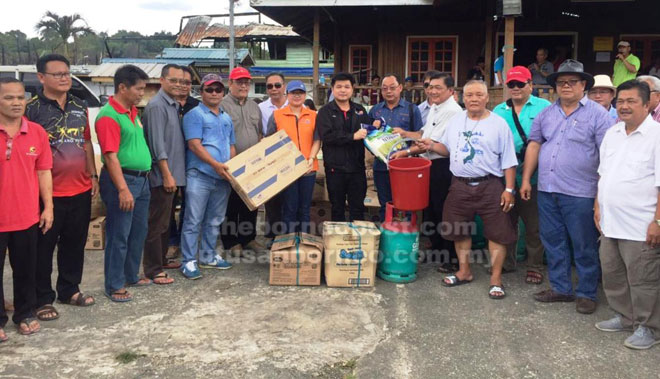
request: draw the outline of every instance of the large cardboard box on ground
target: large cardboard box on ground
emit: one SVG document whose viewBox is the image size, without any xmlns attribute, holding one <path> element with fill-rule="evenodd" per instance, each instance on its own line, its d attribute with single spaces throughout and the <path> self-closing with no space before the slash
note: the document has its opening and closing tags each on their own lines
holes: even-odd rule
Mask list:
<svg viewBox="0 0 660 379">
<path fill-rule="evenodd" d="M 250 210 L 254 210 L 306 173 L 308 169 L 308 164 L 303 155 L 284 131 L 280 130 L 276 133 L 263 139 L 257 144 L 244 151 L 228 161 L 229 171 L 233 177 L 231 181 L 232 186 L 243 200 Z"/>
<path fill-rule="evenodd" d="M 351 222 L 325 222 L 323 228 L 323 237 L 325 253 L 324 268 L 326 282 L 329 287 L 370 287 L 374 285 L 375 276 L 378 258 L 380 231 L 373 222 L 355 221 Z"/>
<path fill-rule="evenodd" d="M 276 237 L 271 248 L 270 257 L 270 274 L 269 285 L 297 285 L 316 286 L 320 285 L 323 250 L 323 240 L 319 237 L 304 233 L 292 233 Z"/>
<path fill-rule="evenodd" d="M 105 217 L 98 217 L 98 218 L 91 220 L 89 224 L 88 231 L 87 242 L 86 240 L 85 250 L 103 250 L 105 245 Z"/>
</svg>

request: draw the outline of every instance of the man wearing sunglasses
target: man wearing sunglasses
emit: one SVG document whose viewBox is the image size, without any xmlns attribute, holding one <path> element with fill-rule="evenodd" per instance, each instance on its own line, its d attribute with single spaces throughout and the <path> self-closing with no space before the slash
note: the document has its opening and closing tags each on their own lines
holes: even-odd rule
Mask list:
<svg viewBox="0 0 660 379">
<path fill-rule="evenodd" d="M 283 108 L 288 105 L 288 100 L 285 94 L 285 79 L 282 73 L 273 72 L 266 76 L 266 88 L 269 99 L 259 104 L 262 115 L 263 134 L 266 135 L 268 122 L 274 111 Z M 265 203 L 266 213 L 266 218 L 268 225 L 266 229 L 268 238 L 274 238 L 276 234 L 273 229 L 277 227 L 282 220 L 282 209 L 283 205 L 282 194 L 277 194 Z"/>
<path fill-rule="evenodd" d="M 505 83 L 509 90 L 511 98 L 495 107 L 493 112 L 506 120 L 513 135 L 518 163 L 516 174 L 516 189 L 520 188 L 522 181 L 522 176 L 524 161 L 524 157 L 532 124 L 537 115 L 551 103 L 547 101 L 532 95 L 533 87 L 533 76 L 529 69 L 522 66 L 515 66 L 506 73 L 507 78 Z M 540 284 L 543 279 L 543 247 L 539 236 L 538 217 L 538 210 L 536 202 L 525 202 L 521 201 L 519 192 L 516 192 L 516 205 L 510 213 L 516 231 L 518 228 L 518 219 L 522 217 L 525 227 L 525 241 L 528 259 L 527 265 L 526 284 Z M 507 246 L 507 255 L 503 268 L 503 272 L 510 272 L 516 269 L 516 243 Z M 537 175 L 535 172 L 531 179 L 532 189 L 532 196 L 536 199 L 537 187 Z"/>
<path fill-rule="evenodd" d="M 185 145 L 179 117 L 180 104 L 176 99 L 182 92 L 185 80 L 183 70 L 178 65 L 168 64 L 162 68 L 160 82 L 161 88 L 145 107 L 142 117 L 146 138 L 152 158 L 152 169 L 149 178 L 151 190 L 151 196 L 149 210 L 149 227 L 145 243 L 143 259 L 144 272 L 145 276 L 157 284 L 170 284 L 174 282 L 163 269 L 178 269 L 181 265 L 174 261 L 168 262 L 166 257 L 168 248 L 170 219 L 174 197 L 179 187 L 185 186 L 186 182 L 185 173 Z"/>
<path fill-rule="evenodd" d="M 520 195 L 523 200 L 529 201 L 533 197 L 531 180 L 538 164 L 538 190 L 539 230 L 548 261 L 548 276 L 551 287 L 534 295 L 536 300 L 542 302 L 576 302 L 576 311 L 585 314 L 593 313 L 597 309 L 596 297 L 600 271 L 598 251 L 598 232 L 592 221 L 594 214 L 593 208 L 597 190 L 600 145 L 606 132 L 614 123 L 605 109 L 599 104 L 587 98 L 584 93 L 594 85 L 594 77 L 584 71 L 582 63 L 568 58 L 561 64 L 556 72 L 547 77 L 548 84 L 555 88 L 558 100 L 538 114 L 533 122 L 529 137 L 530 142 L 526 151 Z M 571 250 L 568 244 L 572 244 L 578 280 L 575 290 L 572 283 Z"/>
<path fill-rule="evenodd" d="M 222 109 L 220 105 L 224 97 L 224 86 L 219 75 L 209 74 L 202 78 L 201 94 L 203 99 L 199 106 L 187 113 L 183 120 L 183 128 L 188 147 L 186 155 L 186 210 L 183 223 L 181 248 L 183 257 L 182 275 L 189 279 L 201 278 L 200 268 L 227 269 L 232 267 L 216 251 L 216 245 L 221 223 L 224 219 L 231 190 L 226 162 L 236 155 L 234 130 L 231 118 Z M 196 259 L 199 250 L 199 267 Z"/>
</svg>

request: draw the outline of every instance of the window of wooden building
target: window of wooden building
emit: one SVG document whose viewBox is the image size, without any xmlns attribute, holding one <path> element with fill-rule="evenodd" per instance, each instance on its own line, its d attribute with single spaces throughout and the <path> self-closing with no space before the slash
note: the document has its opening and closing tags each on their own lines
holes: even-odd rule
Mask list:
<svg viewBox="0 0 660 379">
<path fill-rule="evenodd" d="M 429 70 L 436 70 L 451 73 L 455 79 L 457 75 L 458 37 L 454 36 L 440 37 L 413 37 L 408 38 L 407 76 L 411 76 L 414 82 L 418 83 L 422 81 L 424 73 Z"/>
<path fill-rule="evenodd" d="M 366 84 L 371 81 L 372 71 L 372 45 L 349 45 L 349 71 L 356 76 L 356 78 L 359 84 Z"/>
<path fill-rule="evenodd" d="M 638 57 L 641 62 L 640 73 L 645 73 L 653 63 L 654 58 L 660 57 L 660 35 L 622 35 L 620 39 L 630 42 L 631 46 L 631 53 Z"/>
</svg>

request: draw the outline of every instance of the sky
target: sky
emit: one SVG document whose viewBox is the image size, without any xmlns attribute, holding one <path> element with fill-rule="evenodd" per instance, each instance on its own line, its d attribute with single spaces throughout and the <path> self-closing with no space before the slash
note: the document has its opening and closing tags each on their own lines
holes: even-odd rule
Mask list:
<svg viewBox="0 0 660 379">
<path fill-rule="evenodd" d="M 96 32 L 106 32 L 112 34 L 119 30 L 137 31 L 145 35 L 163 31 L 178 33 L 179 29 L 180 17 L 188 15 L 213 14 L 223 14 L 229 12 L 229 0 L 118 0 L 104 1 L 76 0 L 72 1 L 32 0 L 11 0 L 2 5 L 2 15 L 0 25 L 0 32 L 18 29 L 25 33 L 31 38 L 37 36 L 34 26 L 42 17 L 47 10 L 61 15 L 80 14 Z M 254 11 L 249 5 L 249 0 L 240 0 L 235 7 L 235 12 L 250 12 Z M 237 17 L 235 24 L 244 24 L 251 21 L 256 22 L 257 17 Z M 212 21 L 220 23 L 224 20 L 228 24 L 228 18 L 221 19 L 217 18 Z M 272 20 L 262 17 L 262 22 L 274 23 Z"/>
</svg>

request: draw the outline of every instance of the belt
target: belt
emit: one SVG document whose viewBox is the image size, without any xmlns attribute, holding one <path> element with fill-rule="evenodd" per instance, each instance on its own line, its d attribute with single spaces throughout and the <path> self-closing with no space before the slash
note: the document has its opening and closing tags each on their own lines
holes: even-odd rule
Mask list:
<svg viewBox="0 0 660 379">
<path fill-rule="evenodd" d="M 141 177 L 146 177 L 148 176 L 150 171 L 149 170 L 145 171 L 132 170 L 130 169 L 122 168 L 122 173 L 126 175 Z"/>
<path fill-rule="evenodd" d="M 491 179 L 495 177 L 492 175 L 485 175 L 487 176 L 477 177 L 455 177 L 456 179 L 460 181 L 468 184 L 477 183 L 483 182 Z"/>
</svg>

